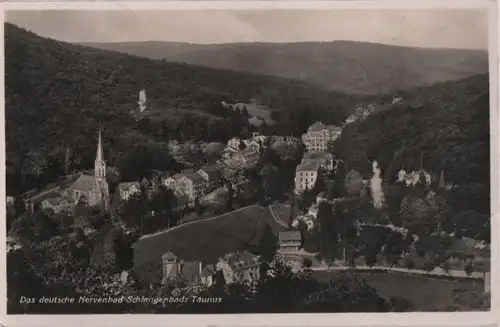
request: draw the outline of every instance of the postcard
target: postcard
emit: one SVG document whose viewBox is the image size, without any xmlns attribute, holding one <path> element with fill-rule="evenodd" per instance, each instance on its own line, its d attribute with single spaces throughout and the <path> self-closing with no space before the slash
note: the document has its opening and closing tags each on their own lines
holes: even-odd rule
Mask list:
<svg viewBox="0 0 500 327">
<path fill-rule="evenodd" d="M 4 147 L 3 200 L 1 285 L 2 323 L 6 326 L 130 326 L 143 325 L 198 326 L 471 326 L 499 324 L 498 269 L 499 258 L 498 25 L 496 3 L 489 1 L 362 1 L 243 1 L 131 2 L 2 2 L 3 68 Z"/>
</svg>

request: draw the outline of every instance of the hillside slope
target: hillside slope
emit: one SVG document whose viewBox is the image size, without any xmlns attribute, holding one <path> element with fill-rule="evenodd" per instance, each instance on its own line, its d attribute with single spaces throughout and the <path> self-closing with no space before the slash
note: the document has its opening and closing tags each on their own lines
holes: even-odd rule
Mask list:
<svg viewBox="0 0 500 327">
<path fill-rule="evenodd" d="M 247 101 L 252 98 L 281 112 L 277 125 L 299 134 L 313 121 L 322 117 L 329 122 L 341 122 L 345 116 L 343 109 L 356 103 L 356 98 L 338 93 L 321 91 L 306 84 L 278 78 L 172 63 L 101 50 L 93 49 L 40 37 L 10 24 L 5 24 L 6 90 L 6 134 L 8 185 L 38 185 L 45 179 L 51 180 L 69 170 L 92 167 L 98 128 L 102 128 L 108 164 L 117 166 L 133 154 L 140 153 L 140 157 L 130 159 L 130 165 L 148 165 L 152 169 L 164 169 L 172 165 L 164 146 L 171 137 L 179 140 L 196 139 L 225 141 L 244 127 L 240 115 L 222 108 L 221 101 Z M 140 89 L 146 89 L 148 102 L 147 118 L 138 122 L 130 113 L 136 109 Z M 141 166 L 134 169 L 140 172 Z"/>
<path fill-rule="evenodd" d="M 132 54 L 155 59 L 166 59 L 170 61 L 200 65 L 208 67 L 228 69 L 289 78 L 297 78 L 329 89 L 352 93 L 366 93 L 373 94 L 390 91 L 394 89 L 405 89 L 452 80 L 458 80 L 475 74 L 488 73 L 488 51 L 399 47 L 372 43 L 342 41 L 326 42 L 274 43 L 244 43 L 209 45 L 182 43 L 158 42 L 146 42 L 102 43 L 88 43 L 89 46 Z"/>
<path fill-rule="evenodd" d="M 403 166 L 406 171 L 417 170 L 422 166 L 426 170 L 438 176 L 443 170 L 446 182 L 457 186 L 453 191 L 458 194 L 454 199 L 461 199 L 454 204 L 455 209 L 474 210 L 488 215 L 490 208 L 490 200 L 489 185 L 490 181 L 489 86 L 488 75 L 479 75 L 456 82 L 450 82 L 432 87 L 414 89 L 403 94 L 404 101 L 393 106 L 389 109 L 372 114 L 367 119 L 348 125 L 335 145 L 335 153 L 344 159 L 348 169 L 359 170 L 367 179 L 373 175 L 371 163 L 374 159 L 379 162 L 385 182 L 394 182 L 398 171 Z"/>
</svg>

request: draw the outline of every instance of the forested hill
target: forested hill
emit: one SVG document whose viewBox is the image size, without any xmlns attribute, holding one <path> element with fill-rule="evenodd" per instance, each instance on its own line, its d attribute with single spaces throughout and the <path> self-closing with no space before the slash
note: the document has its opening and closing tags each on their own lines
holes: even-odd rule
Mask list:
<svg viewBox="0 0 500 327">
<path fill-rule="evenodd" d="M 6 92 L 6 136 L 8 177 L 9 185 L 40 184 L 44 176 L 49 180 L 69 170 L 92 167 L 98 128 L 103 128 L 103 137 L 109 163 L 118 165 L 117 160 L 122 160 L 140 146 L 143 154 L 141 162 L 160 162 L 152 168 L 163 169 L 170 163 L 158 154 L 163 152 L 168 138 L 213 141 L 225 141 L 244 127 L 247 119 L 222 107 L 220 102 L 245 101 L 254 98 L 261 103 L 280 111 L 275 127 L 301 134 L 313 120 L 321 119 L 328 123 L 340 123 L 345 117 L 345 112 L 360 100 L 340 93 L 322 91 L 301 82 L 265 76 L 255 75 L 148 59 L 116 52 L 94 49 L 44 38 L 10 24 L 5 24 Z M 147 119 L 137 121 L 130 113 L 136 109 L 140 89 L 147 91 Z"/>
<path fill-rule="evenodd" d="M 457 185 L 455 192 L 461 194 L 456 204 L 457 207 L 463 206 L 487 214 L 489 210 L 490 159 L 489 108 L 489 83 L 487 74 L 472 77 L 456 82 L 451 82 L 406 92 L 403 96 L 404 101 L 393 106 L 388 110 L 372 114 L 366 119 L 350 125 L 344 130 L 336 145 L 336 154 L 345 159 L 348 169 L 356 169 L 368 177 L 372 176 L 371 161 L 378 160 L 386 182 L 394 182 L 398 171 L 403 165 L 406 171 L 418 170 L 422 164 L 423 168 L 435 174 L 443 170 L 446 183 Z"/>
<path fill-rule="evenodd" d="M 123 52 L 157 59 L 162 58 L 173 61 L 201 65 L 214 68 L 221 68 L 289 78 L 299 78 L 328 89 L 339 90 L 351 93 L 366 93 L 375 94 L 389 92 L 394 89 L 406 89 L 453 80 L 457 80 L 474 75 L 488 72 L 488 51 L 452 49 L 438 49 L 403 47 L 372 43 L 347 41 L 282 43 L 241 43 L 208 45 L 149 41 L 145 42 L 101 43 L 88 43 L 93 47 Z"/>
</svg>

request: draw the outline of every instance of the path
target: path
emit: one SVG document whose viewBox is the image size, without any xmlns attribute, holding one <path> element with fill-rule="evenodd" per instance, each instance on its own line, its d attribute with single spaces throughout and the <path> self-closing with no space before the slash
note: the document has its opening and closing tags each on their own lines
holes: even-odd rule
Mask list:
<svg viewBox="0 0 500 327">
<path fill-rule="evenodd" d="M 233 213 L 244 210 L 254 207 L 261 207 L 258 205 L 252 205 L 244 207 L 222 214 L 223 215 L 221 215 L 209 218 L 196 220 L 192 221 L 173 227 L 169 229 L 160 231 L 152 234 L 144 235 L 139 239 L 142 239 L 147 238 L 153 236 L 160 235 L 158 234 L 166 233 L 179 228 L 189 225 L 198 223 L 203 222 L 214 220 L 221 218 Z"/>
<path fill-rule="evenodd" d="M 449 270 L 448 273 L 441 268 L 438 267 L 431 271 L 425 271 L 425 270 L 400 268 L 396 267 L 378 266 L 371 266 L 373 267 L 365 266 L 348 267 L 346 266 L 334 266 L 330 267 L 324 266 L 319 266 L 309 268 L 313 271 L 331 271 L 354 270 L 361 270 L 365 271 L 376 270 L 381 270 L 406 273 L 423 275 L 428 276 L 443 276 L 459 278 L 478 279 L 484 279 L 484 274 L 480 272 L 473 271 L 471 275 L 467 275 L 464 270 Z"/>
<path fill-rule="evenodd" d="M 288 228 L 288 225 L 280 219 L 278 215 L 275 212 L 272 206 L 273 205 L 270 205 L 268 206 L 272 216 L 276 223 L 277 223 L 283 227 Z"/>
</svg>

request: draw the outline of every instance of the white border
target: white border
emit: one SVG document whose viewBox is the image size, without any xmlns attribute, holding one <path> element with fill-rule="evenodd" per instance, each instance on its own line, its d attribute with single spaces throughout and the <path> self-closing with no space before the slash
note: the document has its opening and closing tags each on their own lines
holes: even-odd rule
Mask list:
<svg viewBox="0 0 500 327">
<path fill-rule="evenodd" d="M 141 1 L 131 2 L 18 2 L 0 3 L 0 17 L 4 19 L 4 10 L 167 10 L 189 10 L 212 9 L 226 10 L 235 9 L 290 9 L 294 10 L 309 9 L 385 9 L 396 8 L 400 9 L 453 8 L 483 8 L 489 12 L 490 107 L 491 155 L 491 197 L 492 227 L 492 261 L 491 268 L 492 308 L 491 312 L 457 313 L 362 313 L 308 314 L 241 314 L 213 315 L 76 315 L 6 315 L 6 295 L 5 242 L 0 242 L 0 323 L 10 327 L 19 326 L 67 326 L 75 323 L 80 326 L 135 326 L 139 325 L 198 326 L 202 325 L 225 326 L 384 326 L 476 326 L 495 325 L 500 322 L 500 299 L 499 295 L 500 277 L 498 265 L 500 259 L 498 238 L 500 229 L 499 217 L 500 151 L 498 124 L 499 120 L 498 105 L 499 84 L 498 57 L 499 50 L 498 33 L 498 5 L 495 1 L 477 0 L 449 0 L 377 1 L 370 1 L 182 1 L 160 2 Z M 0 175 L 0 202 L 5 200 L 5 167 L 3 163 Z M 0 65 L 1 85 L 4 85 L 4 60 Z M 0 224 L 0 237 L 5 239 L 5 222 Z M 0 42 L 0 52 L 2 59 L 4 55 L 4 43 Z M 0 100 L 4 103 L 4 87 L 0 91 Z M 0 158 L 5 164 L 5 151 L 0 151 Z M 1 216 L 5 217 L 5 205 L 1 205 Z M 4 105 L 1 105 L 1 119 L 4 120 Z M 0 133 L 0 138 L 4 147 L 4 133 Z M 0 33 L 3 40 L 3 23 Z"/>
</svg>

